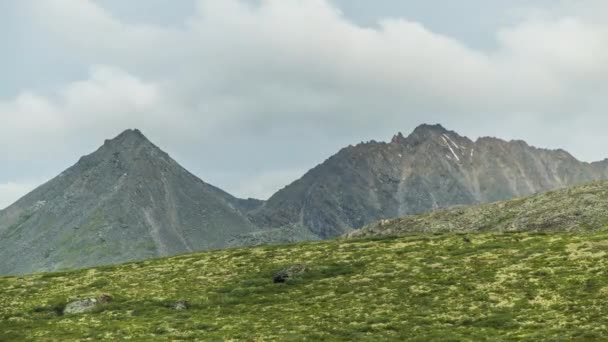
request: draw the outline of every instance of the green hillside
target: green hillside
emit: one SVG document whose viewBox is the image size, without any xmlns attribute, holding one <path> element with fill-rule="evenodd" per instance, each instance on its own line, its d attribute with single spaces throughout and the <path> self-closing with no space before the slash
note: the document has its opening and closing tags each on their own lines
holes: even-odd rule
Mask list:
<svg viewBox="0 0 608 342">
<path fill-rule="evenodd" d="M 608 182 L 602 181 L 585 184 L 573 187 L 503 202 L 466 207 L 460 207 L 430 212 L 425 214 L 380 221 L 349 234 L 350 237 L 385 236 L 424 233 L 451 232 L 515 231 L 570 232 L 587 232 L 601 230 L 608 227 Z"/>
<path fill-rule="evenodd" d="M 121 265 L 67 272 L 0 278 L 0 341 L 135 340 L 307 340 L 311 341 L 342 340 L 494 341 L 499 340 L 592 340 L 608 337 L 608 233 L 596 232 L 585 234 L 559 233 L 483 233 L 464 236 L 455 234 L 339 240 L 207 252 Z M 65 305 L 74 300 L 99 296 L 109 294 L 112 300 L 85 314 L 61 314 Z M 285 283 L 273 284 L 273 275 L 285 266 L 306 264 L 307 271 Z M 188 301 L 188 309 L 179 311 L 171 307 L 179 300 Z"/>
</svg>

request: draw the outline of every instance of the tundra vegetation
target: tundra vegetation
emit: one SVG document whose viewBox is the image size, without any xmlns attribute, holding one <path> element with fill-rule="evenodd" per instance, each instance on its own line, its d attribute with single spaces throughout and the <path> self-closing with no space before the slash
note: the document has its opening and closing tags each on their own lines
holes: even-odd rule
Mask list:
<svg viewBox="0 0 608 342">
<path fill-rule="evenodd" d="M 0 341 L 37 340 L 61 341 L 74 340 L 308 340 L 312 341 L 355 340 L 411 340 L 415 341 L 450 340 L 594 340 L 608 335 L 608 232 L 600 229 L 585 233 L 483 232 L 464 235 L 455 233 L 333 240 L 213 251 L 75 271 L 0 278 Z M 66 305 L 76 300 L 110 297 L 86 313 L 68 314 L 64 312 Z M 275 283 L 272 277 L 293 265 L 305 265 L 283 282 Z"/>
</svg>

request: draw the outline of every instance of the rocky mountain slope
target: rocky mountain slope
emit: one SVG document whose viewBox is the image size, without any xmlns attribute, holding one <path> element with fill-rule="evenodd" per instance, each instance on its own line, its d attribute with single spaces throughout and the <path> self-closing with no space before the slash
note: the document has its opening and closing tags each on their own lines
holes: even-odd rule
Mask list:
<svg viewBox="0 0 608 342">
<path fill-rule="evenodd" d="M 484 203 L 514 198 L 569 186 L 608 177 L 608 160 L 595 163 L 580 162 L 564 150 L 549 150 L 532 147 L 521 141 L 507 141 L 487 137 L 473 141 L 439 125 L 421 125 L 406 137 L 398 133 L 389 143 L 375 141 L 347 147 L 310 171 L 301 178 L 273 195 L 264 205 L 251 213 L 252 221 L 263 227 L 299 226 L 322 238 L 337 236 L 349 232 L 381 219 L 392 218 L 460 205 Z"/>
<path fill-rule="evenodd" d="M 577 232 L 588 232 L 608 229 L 608 182 L 601 181 L 513 200 L 469 207 L 454 208 L 389 220 L 382 220 L 356 231 L 349 233 L 348 237 L 361 237 L 391 235 L 399 235 L 415 233 L 473 232 L 490 231 Z"/>
<path fill-rule="evenodd" d="M 108 141 L 93 154 L 83 157 L 73 166 L 57 177 L 33 191 L 0 213 L 0 274 L 13 274 L 114 263 L 213 248 L 223 248 L 234 235 L 255 231 L 255 227 L 242 212 L 260 206 L 260 202 L 252 200 L 240 200 L 202 181 L 184 169 L 136 130 L 129 130 Z"/>
</svg>

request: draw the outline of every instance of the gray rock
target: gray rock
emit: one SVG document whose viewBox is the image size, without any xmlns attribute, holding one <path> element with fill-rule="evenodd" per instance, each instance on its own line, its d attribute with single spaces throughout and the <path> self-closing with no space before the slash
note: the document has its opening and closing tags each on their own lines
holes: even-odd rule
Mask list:
<svg viewBox="0 0 608 342">
<path fill-rule="evenodd" d="M 89 312 L 99 305 L 99 301 L 94 298 L 89 298 L 81 300 L 75 301 L 67 304 L 63 312 L 65 314 L 77 314 Z"/>
<path fill-rule="evenodd" d="M 171 304 L 171 308 L 175 310 L 181 311 L 182 310 L 187 310 L 189 307 L 189 305 L 187 301 L 185 300 L 179 300 L 174 303 Z"/>
<path fill-rule="evenodd" d="M 77 314 L 89 312 L 101 305 L 106 304 L 112 301 L 113 297 L 108 294 L 102 294 L 96 298 L 88 298 L 68 303 L 63 310 L 63 314 Z"/>
</svg>

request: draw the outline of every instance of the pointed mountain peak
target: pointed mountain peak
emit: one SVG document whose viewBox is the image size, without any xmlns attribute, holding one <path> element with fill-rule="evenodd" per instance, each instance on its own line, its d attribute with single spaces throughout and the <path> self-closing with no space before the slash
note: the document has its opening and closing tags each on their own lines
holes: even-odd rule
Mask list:
<svg viewBox="0 0 608 342">
<path fill-rule="evenodd" d="M 427 124 L 422 124 L 414 129 L 414 130 L 406 139 L 406 140 L 415 144 L 444 135 L 450 135 L 451 132 L 446 129 L 440 124 L 431 125 Z"/>
<path fill-rule="evenodd" d="M 466 145 L 472 142 L 468 137 L 459 135 L 457 132 L 451 131 L 438 124 L 431 125 L 427 124 L 422 124 L 414 129 L 414 130 L 407 138 L 400 140 L 398 136 L 394 138 L 393 142 L 399 140 L 402 144 L 406 144 L 414 146 L 426 142 L 437 143 L 441 145 L 450 144 L 455 147 L 462 147 L 459 145 Z"/>
<path fill-rule="evenodd" d="M 442 134 L 444 133 L 448 133 L 450 132 L 446 129 L 440 124 L 436 124 L 432 125 L 428 124 L 422 124 L 415 128 L 413 132 L 416 133 L 424 133 L 433 132 Z"/>
<path fill-rule="evenodd" d="M 462 138 L 469 139 L 453 131 L 447 129 L 440 124 L 428 125 L 430 124 L 422 124 L 415 128 L 408 138 L 411 137 L 425 138 L 429 138 L 441 136 L 449 137 L 453 139 L 458 139 Z"/>
<path fill-rule="evenodd" d="M 147 139 L 139 129 L 127 129 L 118 135 L 117 138 L 120 137 L 129 137 L 137 139 Z"/>
<path fill-rule="evenodd" d="M 149 141 L 139 129 L 127 129 L 114 138 L 106 141 L 113 142 L 138 141 L 145 141 L 149 142 Z"/>
<path fill-rule="evenodd" d="M 104 144 L 94 152 L 80 158 L 77 164 L 78 168 L 86 168 L 93 167 L 102 163 L 111 163 L 125 167 L 137 167 L 144 164 L 134 162 L 138 160 L 158 161 L 162 160 L 168 163 L 175 163 L 168 154 L 162 150 L 145 137 L 142 132 L 136 129 L 128 129 L 111 139 L 105 140 Z"/>
<path fill-rule="evenodd" d="M 104 146 L 107 147 L 118 150 L 129 150 L 138 147 L 143 144 L 154 146 L 139 129 L 127 129 L 114 138 L 112 139 L 105 140 Z"/>
</svg>

